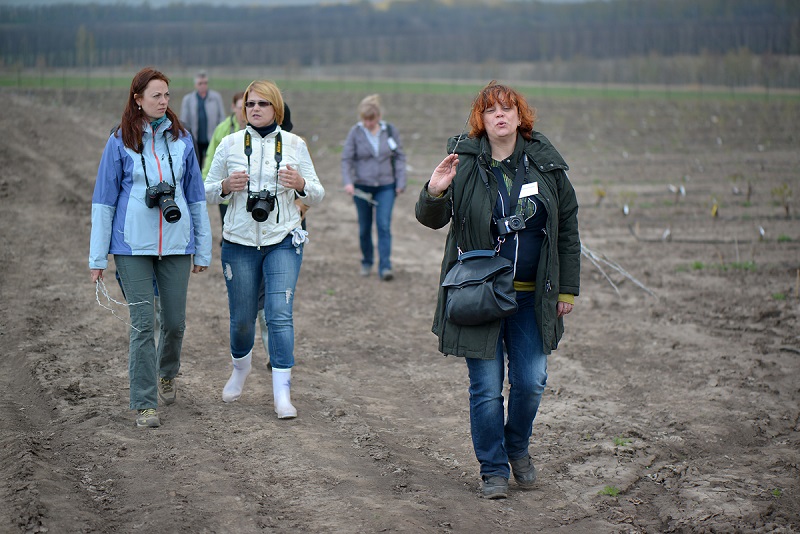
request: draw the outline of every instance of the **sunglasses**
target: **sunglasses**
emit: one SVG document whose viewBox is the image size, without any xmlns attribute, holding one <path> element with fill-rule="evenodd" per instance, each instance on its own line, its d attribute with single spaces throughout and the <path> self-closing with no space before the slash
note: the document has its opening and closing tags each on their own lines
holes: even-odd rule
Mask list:
<svg viewBox="0 0 800 534">
<path fill-rule="evenodd" d="M 248 108 L 253 108 L 257 105 L 261 108 L 272 106 L 272 103 L 268 101 L 261 100 L 259 101 L 247 101 L 244 105 Z"/>
</svg>

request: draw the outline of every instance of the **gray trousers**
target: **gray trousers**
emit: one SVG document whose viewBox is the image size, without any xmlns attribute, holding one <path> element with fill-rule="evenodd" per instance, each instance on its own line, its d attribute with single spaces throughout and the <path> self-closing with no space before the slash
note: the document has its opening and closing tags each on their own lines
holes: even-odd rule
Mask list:
<svg viewBox="0 0 800 534">
<path fill-rule="evenodd" d="M 180 367 L 180 357 L 185 326 L 187 292 L 192 260 L 190 255 L 154 256 L 137 256 L 115 255 L 115 261 L 129 306 L 131 324 L 129 354 L 130 409 L 137 410 L 158 407 L 157 387 L 158 377 L 172 379 L 178 374 Z M 157 282 L 161 306 L 159 344 L 156 350 L 154 331 L 155 315 L 154 308 L 153 275 Z"/>
</svg>

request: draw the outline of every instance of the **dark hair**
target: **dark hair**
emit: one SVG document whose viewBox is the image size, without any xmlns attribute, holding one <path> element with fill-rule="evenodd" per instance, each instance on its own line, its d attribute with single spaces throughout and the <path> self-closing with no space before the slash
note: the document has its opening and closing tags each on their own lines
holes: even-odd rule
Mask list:
<svg viewBox="0 0 800 534">
<path fill-rule="evenodd" d="M 121 119 L 120 126 L 115 136 L 121 132 L 123 143 L 126 147 L 138 153 L 142 150 L 142 140 L 144 125 L 147 121 L 147 117 L 136 102 L 135 98 L 142 95 L 148 84 L 153 80 L 160 80 L 169 85 L 169 79 L 162 73 L 150 67 L 145 67 L 134 76 L 130 87 L 129 96 Z M 188 132 L 181 124 L 176 114 L 168 107 L 165 115 L 172 123 L 169 129 L 172 135 L 173 140 L 177 140 L 182 132 L 185 136 Z"/>
<path fill-rule="evenodd" d="M 507 86 L 499 84 L 493 79 L 480 92 L 473 103 L 470 118 L 470 137 L 482 137 L 486 132 L 482 114 L 485 110 L 499 103 L 511 105 L 517 108 L 520 121 L 518 131 L 527 140 L 531 139 L 536 116 L 535 108 L 531 107 L 521 93 Z"/>
<path fill-rule="evenodd" d="M 244 98 L 244 93 L 243 91 L 239 91 L 234 94 L 232 98 L 232 104 L 234 104 L 235 105 L 237 101 Z"/>
</svg>

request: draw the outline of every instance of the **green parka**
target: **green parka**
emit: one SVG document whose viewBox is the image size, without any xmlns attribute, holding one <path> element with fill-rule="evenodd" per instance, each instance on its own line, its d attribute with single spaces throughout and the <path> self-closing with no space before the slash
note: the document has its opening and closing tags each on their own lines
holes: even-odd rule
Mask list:
<svg viewBox="0 0 800 534">
<path fill-rule="evenodd" d="M 416 219 L 428 228 L 439 229 L 450 223 L 441 270 L 437 306 L 432 329 L 439 339 L 439 351 L 445 354 L 486 359 L 494 359 L 501 324 L 500 320 L 477 326 L 464 326 L 447 321 L 444 316 L 445 296 L 441 284 L 447 272 L 457 260 L 459 246 L 462 252 L 496 247 L 491 231 L 492 211 L 498 196 L 498 184 L 488 165 L 491 160 L 491 152 L 487 138 L 478 139 L 464 138 L 458 143 L 459 164 L 455 178 L 443 196 L 436 198 L 428 193 L 426 184 L 420 193 L 416 206 Z M 519 133 L 513 161 L 519 162 L 523 151 L 531 163 L 527 182 L 539 181 L 539 192 L 536 196 L 545 206 L 548 214 L 536 280 L 535 311 L 545 355 L 556 349 L 563 332 L 563 319 L 557 317 L 558 294 L 579 295 L 581 250 L 577 219 L 578 205 L 575 193 L 566 173 L 568 167 L 563 158 L 544 135 L 534 130 L 531 141 L 526 141 Z M 489 181 L 487 189 L 477 165 L 482 161 Z M 457 137 L 448 139 L 448 153 L 452 152 Z"/>
</svg>

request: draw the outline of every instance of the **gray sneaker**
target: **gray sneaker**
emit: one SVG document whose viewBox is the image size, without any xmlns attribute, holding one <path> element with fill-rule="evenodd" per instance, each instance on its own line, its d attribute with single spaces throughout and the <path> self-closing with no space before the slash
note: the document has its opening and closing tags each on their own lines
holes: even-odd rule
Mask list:
<svg viewBox="0 0 800 534">
<path fill-rule="evenodd" d="M 530 457 L 526 455 L 525 457 L 515 460 L 510 461 L 513 477 L 520 486 L 526 489 L 533 487 L 537 477 L 537 471 Z"/>
<path fill-rule="evenodd" d="M 176 398 L 176 393 L 177 387 L 174 379 L 168 380 L 160 377 L 158 385 L 158 396 L 164 405 L 169 405 L 175 402 Z"/>
<path fill-rule="evenodd" d="M 370 275 L 371 270 L 371 266 L 363 265 L 362 265 L 360 269 L 360 275 L 364 277 L 366 277 Z"/>
<path fill-rule="evenodd" d="M 137 427 L 145 427 L 156 428 L 160 426 L 160 419 L 155 409 L 143 409 L 137 411 L 137 417 L 135 423 Z"/>
<path fill-rule="evenodd" d="M 391 269 L 386 269 L 388 270 L 385 270 L 381 273 L 380 278 L 384 281 L 391 281 L 394 277 L 394 275 Z"/>
<path fill-rule="evenodd" d="M 490 499 L 502 499 L 507 498 L 508 492 L 508 479 L 500 476 L 483 476 L 482 493 L 483 498 Z"/>
</svg>

